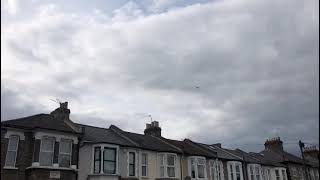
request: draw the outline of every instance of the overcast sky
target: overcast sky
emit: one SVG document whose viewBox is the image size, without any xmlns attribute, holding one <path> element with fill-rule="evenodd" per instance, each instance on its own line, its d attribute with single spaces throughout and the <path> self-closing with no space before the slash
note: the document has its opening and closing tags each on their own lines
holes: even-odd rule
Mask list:
<svg viewBox="0 0 320 180">
<path fill-rule="evenodd" d="M 102 127 L 109 127 L 112 123 L 125 130 L 141 133 L 150 119 L 146 116 L 151 114 L 153 119 L 159 121 L 164 137 L 175 139 L 189 138 L 195 141 L 207 143 L 222 143 L 222 147 L 241 148 L 247 151 L 262 151 L 265 139 L 280 136 L 289 152 L 298 153 L 298 139 L 311 143 L 319 142 L 319 0 L 313 0 L 217 0 L 213 1 L 199 0 L 90 0 L 65 1 L 61 0 L 1 0 L 1 121 L 41 113 L 48 113 L 58 106 L 51 98 L 69 102 L 72 121 Z"/>
</svg>

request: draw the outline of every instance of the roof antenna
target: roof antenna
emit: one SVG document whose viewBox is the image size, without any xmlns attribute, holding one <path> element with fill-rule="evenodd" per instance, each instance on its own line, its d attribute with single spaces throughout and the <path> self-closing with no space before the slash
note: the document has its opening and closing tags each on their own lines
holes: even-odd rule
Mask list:
<svg viewBox="0 0 320 180">
<path fill-rule="evenodd" d="M 152 116 L 150 115 L 147 116 L 150 117 L 151 123 L 152 121 Z"/>
<path fill-rule="evenodd" d="M 59 99 L 57 97 L 55 100 L 51 99 L 50 100 L 60 105 L 61 103 Z"/>
</svg>

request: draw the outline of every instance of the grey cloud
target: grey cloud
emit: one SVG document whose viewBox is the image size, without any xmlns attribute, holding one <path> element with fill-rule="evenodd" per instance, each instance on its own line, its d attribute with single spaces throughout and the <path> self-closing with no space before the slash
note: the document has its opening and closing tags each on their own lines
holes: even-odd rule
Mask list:
<svg viewBox="0 0 320 180">
<path fill-rule="evenodd" d="M 16 44 L 9 53 L 33 53 L 34 58 L 46 59 L 48 64 L 36 66 L 48 69 L 37 74 L 47 80 L 24 83 L 20 81 L 26 78 L 18 77 L 19 81 L 13 81 L 17 76 L 8 76 L 3 79 L 7 83 L 6 88 L 27 96 L 38 96 L 41 103 L 46 96 L 56 96 L 72 100 L 78 112 L 73 111 L 75 119 L 79 122 L 106 127 L 110 124 L 115 124 L 128 130 L 142 132 L 146 121 L 143 117 L 136 121 L 135 113 L 152 114 L 163 126 L 164 136 L 171 138 L 181 138 L 186 137 L 203 142 L 212 143 L 219 141 L 229 147 L 240 147 L 246 150 L 261 150 L 265 139 L 277 135 L 289 139 L 304 139 L 315 142 L 319 140 L 319 92 L 318 61 L 319 37 L 317 1 L 266 1 L 262 2 L 240 1 L 221 1 L 205 4 L 200 4 L 172 10 L 165 13 L 149 15 L 139 14 L 139 18 L 127 12 L 119 12 L 131 17 L 120 21 L 115 18 L 103 23 L 96 15 L 84 19 L 80 16 L 72 16 L 65 12 L 56 12 L 36 18 L 37 26 L 32 25 L 12 37 L 14 24 L 6 31 L 10 35 L 6 40 Z M 20 50 L 24 47 L 19 38 L 24 39 L 31 34 L 27 48 Z M 285 144 L 290 151 L 296 152 L 294 145 Z M 19 59 L 22 64 L 29 64 L 33 62 Z M 88 113 L 92 109 L 98 109 L 96 114 Z M 7 108 L 8 114 L 15 111 Z M 21 91 L 21 87 L 26 87 L 27 91 Z M 46 45 L 39 48 L 39 42 Z M 180 127 L 173 132 L 172 127 Z M 51 21 L 42 21 L 49 17 Z M 2 96 L 10 97 L 10 93 Z M 8 69 L 8 74 L 14 73 Z"/>
</svg>

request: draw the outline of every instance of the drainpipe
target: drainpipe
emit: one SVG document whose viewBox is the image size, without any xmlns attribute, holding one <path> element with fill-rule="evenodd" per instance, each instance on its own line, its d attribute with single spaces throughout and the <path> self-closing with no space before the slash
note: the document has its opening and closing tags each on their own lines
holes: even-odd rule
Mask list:
<svg viewBox="0 0 320 180">
<path fill-rule="evenodd" d="M 184 152 L 182 152 L 182 155 L 180 159 L 180 176 L 181 180 L 183 180 L 183 168 L 182 165 L 183 167 L 182 159 L 184 156 Z"/>
</svg>

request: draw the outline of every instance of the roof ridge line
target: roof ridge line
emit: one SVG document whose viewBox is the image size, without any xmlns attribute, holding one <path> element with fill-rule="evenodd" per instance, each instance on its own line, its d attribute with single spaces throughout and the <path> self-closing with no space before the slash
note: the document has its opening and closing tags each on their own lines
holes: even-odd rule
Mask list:
<svg viewBox="0 0 320 180">
<path fill-rule="evenodd" d="M 155 136 L 150 136 L 156 138 L 168 145 L 178 150 L 183 153 L 183 150 L 176 146 L 171 144 L 172 143 L 169 143 L 164 140 L 160 138 Z"/>
<path fill-rule="evenodd" d="M 195 141 L 194 143 L 193 141 L 189 139 L 184 139 L 188 141 L 185 142 L 191 145 L 204 152 L 218 156 L 217 155 L 217 154 L 214 153 L 201 147 L 200 148 L 198 144 L 197 146 Z M 188 142 L 189 141 L 191 142 Z"/>
<path fill-rule="evenodd" d="M 211 146 L 215 146 L 213 147 L 218 148 L 227 153 L 231 155 L 241 159 L 242 160 L 244 159 L 240 157 L 239 156 L 232 153 L 224 149 L 214 145 L 208 145 Z"/>
<path fill-rule="evenodd" d="M 125 135 L 120 132 L 119 132 L 114 128 L 117 128 L 122 131 L 121 129 L 114 125 L 111 125 L 109 129 L 113 131 L 112 132 L 116 133 L 118 135 L 127 140 L 138 147 L 140 147 L 139 144 L 134 141 Z"/>
</svg>

